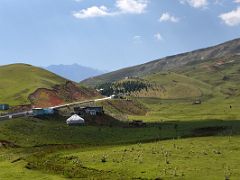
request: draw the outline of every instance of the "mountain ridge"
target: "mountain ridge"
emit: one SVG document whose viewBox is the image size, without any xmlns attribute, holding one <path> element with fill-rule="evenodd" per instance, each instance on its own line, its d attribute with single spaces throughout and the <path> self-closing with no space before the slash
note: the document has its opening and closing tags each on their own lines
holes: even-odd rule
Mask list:
<svg viewBox="0 0 240 180">
<path fill-rule="evenodd" d="M 240 51 L 240 38 L 234 39 L 217 45 L 188 52 L 175 55 L 169 56 L 159 59 L 154 60 L 146 63 L 130 67 L 125 68 L 115 71 L 108 73 L 92 78 L 87 79 L 80 82 L 88 86 L 94 87 L 98 85 L 123 79 L 124 77 L 133 76 L 142 76 L 162 71 L 166 71 L 181 67 L 189 63 L 195 62 L 199 62 L 210 59 L 222 57 L 230 55 L 239 55 Z"/>
<path fill-rule="evenodd" d="M 61 76 L 72 81 L 79 82 L 87 78 L 100 75 L 104 73 L 106 73 L 106 71 L 104 71 L 88 67 L 80 65 L 76 63 L 69 65 L 58 64 L 60 65 L 51 65 L 43 68 L 45 69 Z"/>
</svg>

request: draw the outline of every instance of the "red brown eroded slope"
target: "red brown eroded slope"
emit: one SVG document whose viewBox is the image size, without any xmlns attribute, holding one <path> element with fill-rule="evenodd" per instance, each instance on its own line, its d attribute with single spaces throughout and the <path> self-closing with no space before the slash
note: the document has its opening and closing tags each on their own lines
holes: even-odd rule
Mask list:
<svg viewBox="0 0 240 180">
<path fill-rule="evenodd" d="M 74 83 L 69 81 L 65 83 L 67 84 L 53 86 L 53 89 L 40 88 L 38 89 L 33 93 L 29 95 L 29 99 L 32 105 L 36 107 L 46 107 L 58 105 L 63 104 L 68 102 L 79 101 L 88 99 L 92 99 L 95 97 L 100 97 L 99 93 L 94 90 L 82 87 L 80 87 Z"/>
</svg>

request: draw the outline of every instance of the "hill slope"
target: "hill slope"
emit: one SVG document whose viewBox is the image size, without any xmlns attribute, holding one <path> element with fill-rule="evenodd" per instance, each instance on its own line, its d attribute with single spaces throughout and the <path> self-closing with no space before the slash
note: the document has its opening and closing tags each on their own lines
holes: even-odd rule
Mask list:
<svg viewBox="0 0 240 180">
<path fill-rule="evenodd" d="M 206 60 L 223 57 L 226 56 L 239 54 L 240 52 L 240 39 L 234 39 L 236 40 L 229 41 L 225 43 L 212 47 L 207 48 L 194 51 L 177 55 L 171 56 L 153 61 L 140 65 L 123 69 L 109 73 L 82 81 L 83 84 L 94 87 L 94 86 L 108 82 L 112 82 L 123 79 L 124 77 L 129 76 L 140 76 L 140 77 L 157 72 L 171 70 L 185 66 L 191 63 L 199 63 Z"/>
<path fill-rule="evenodd" d="M 69 82 L 65 79 L 55 74 L 41 68 L 40 68 L 25 64 L 10 64 L 12 65 L 0 66 L 0 103 L 5 103 L 9 104 L 13 106 L 18 105 L 28 104 L 39 105 L 44 106 L 44 104 L 48 105 L 53 104 L 53 105 L 73 100 L 78 99 L 93 97 L 98 94 L 95 94 L 92 90 L 86 91 L 85 87 L 81 87 L 73 83 Z M 51 99 L 49 98 L 53 98 L 51 103 L 45 104 Z M 70 99 L 70 93 L 73 94 Z M 38 102 L 41 101 L 41 103 Z"/>
<path fill-rule="evenodd" d="M 29 103 L 28 99 L 28 95 L 40 87 L 46 88 L 50 88 L 57 84 L 60 84 L 65 83 L 66 80 L 54 74 L 40 68 L 35 67 L 30 65 L 22 64 L 10 64 L 12 65 L 1 66 L 0 69 L 0 90 L 1 88 L 0 95 L 0 102 L 3 103 L 8 103 L 12 105 L 21 104 L 25 104 Z"/>
<path fill-rule="evenodd" d="M 143 97 L 158 97 L 162 99 L 174 99 L 190 97 L 215 96 L 213 97 L 220 96 L 226 98 L 234 98 L 240 95 L 240 56 L 238 55 L 233 55 L 231 56 L 226 56 L 219 58 L 209 59 L 198 62 L 192 62 L 185 65 L 180 68 L 177 68 L 170 70 L 174 72 L 165 72 L 153 73 L 149 75 L 144 76 L 143 79 L 147 82 L 155 85 L 153 89 L 149 88 L 148 91 L 144 91 L 137 92 L 137 95 Z"/>
</svg>

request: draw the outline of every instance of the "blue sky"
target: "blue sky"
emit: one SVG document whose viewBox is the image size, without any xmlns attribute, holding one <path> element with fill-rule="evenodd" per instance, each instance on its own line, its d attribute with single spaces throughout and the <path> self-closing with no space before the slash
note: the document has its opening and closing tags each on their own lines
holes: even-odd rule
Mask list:
<svg viewBox="0 0 240 180">
<path fill-rule="evenodd" d="M 99 69 L 108 70 L 113 70 L 142 63 L 163 57 L 217 44 L 229 40 L 240 37 L 240 0 L 100 0 L 0 0 L 0 64 L 6 64 L 20 62 L 32 64 L 38 66 L 45 66 L 53 64 L 71 64 L 75 63 Z"/>
</svg>

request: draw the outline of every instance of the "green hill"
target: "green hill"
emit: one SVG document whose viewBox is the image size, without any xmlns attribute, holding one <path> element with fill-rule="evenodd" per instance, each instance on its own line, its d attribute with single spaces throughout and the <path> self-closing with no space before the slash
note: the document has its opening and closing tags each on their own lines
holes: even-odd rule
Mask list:
<svg viewBox="0 0 240 180">
<path fill-rule="evenodd" d="M 145 116 L 139 115 L 130 115 L 127 119 L 134 120 L 140 120 L 155 122 L 170 120 L 206 120 L 210 119 L 233 120 L 238 120 L 240 116 L 239 112 L 240 88 L 240 38 L 214 47 L 174 56 L 151 62 L 141 65 L 124 69 L 103 75 L 98 77 L 83 81 L 84 84 L 93 86 L 103 82 L 112 86 L 115 91 L 131 96 L 144 104 L 148 111 Z M 132 91 L 126 90 L 134 84 Z M 200 104 L 196 105 L 197 100 Z M 146 86 L 137 86 L 144 84 Z M 127 84 L 129 87 L 125 88 Z"/>
<path fill-rule="evenodd" d="M 173 72 L 167 72 L 153 73 L 142 78 L 146 81 L 155 84 L 155 88 L 148 90 L 148 92 L 145 91 L 138 93 L 141 97 L 145 93 L 147 97 L 158 97 L 164 99 L 175 99 L 179 98 L 192 97 L 213 96 L 215 97 L 220 96 L 226 98 L 237 97 L 240 93 L 240 76 L 239 72 L 240 68 L 240 56 L 235 55 L 231 56 L 227 56 L 220 58 L 211 59 L 199 62 L 192 63 L 186 64 L 184 67 L 172 69 Z M 153 96 L 151 96 L 155 93 L 158 93 Z"/>
<path fill-rule="evenodd" d="M 28 104 L 29 104 L 28 95 L 33 92 L 38 88 L 50 88 L 57 84 L 63 84 L 67 80 L 54 74 L 50 72 L 40 68 L 25 64 L 10 64 L 12 65 L 0 66 L 0 78 L 1 76 L 0 83 L 0 102 L 3 103 L 7 103 L 11 105 Z"/>
<path fill-rule="evenodd" d="M 142 77 L 151 74 L 166 71 L 173 70 L 184 67 L 190 64 L 197 64 L 207 60 L 219 58 L 229 56 L 235 55 L 239 55 L 240 51 L 240 39 L 236 39 L 219 45 L 211 47 L 190 52 L 172 56 L 167 57 L 153 61 L 143 64 L 127 68 L 122 69 L 99 76 L 82 81 L 83 84 L 93 87 L 100 84 L 117 81 L 122 79 L 126 77 L 136 77 L 134 76 Z"/>
<path fill-rule="evenodd" d="M 144 79 L 152 84 L 152 87 L 147 90 L 143 90 L 134 94 L 138 95 L 136 96 L 143 97 L 157 97 L 163 99 L 174 99 L 193 98 L 200 97 L 210 95 L 212 94 L 211 87 L 211 85 L 202 82 L 196 79 L 172 72 L 168 72 L 166 73 L 155 73 L 151 75 L 144 77 Z"/>
<path fill-rule="evenodd" d="M 220 58 L 211 59 L 199 62 L 191 62 L 180 68 L 176 68 L 169 71 L 163 71 L 156 73 L 152 73 L 145 76 L 139 77 L 130 77 L 111 83 L 106 83 L 102 85 L 98 86 L 98 88 L 103 88 L 109 96 L 115 92 L 136 97 L 154 97 L 164 99 L 177 99 L 192 98 L 217 97 L 222 96 L 220 97 L 228 98 L 232 97 L 239 96 L 240 92 L 240 76 L 239 72 L 240 66 L 240 56 L 236 55 L 232 56 L 227 56 Z"/>
<path fill-rule="evenodd" d="M 35 105 L 41 107 L 54 105 L 77 100 L 86 99 L 92 98 L 98 96 L 97 92 L 74 83 L 67 80 L 55 74 L 41 68 L 40 68 L 25 64 L 10 64 L 12 65 L 0 66 L 0 103 L 6 103 L 12 106 L 30 104 Z"/>
<path fill-rule="evenodd" d="M 212 94 L 212 86 L 199 80 L 189 77 L 185 75 L 179 74 L 172 72 L 167 72 L 163 73 L 156 73 L 140 78 L 136 78 L 126 79 L 118 81 L 111 83 L 103 84 L 97 88 L 105 90 L 101 92 L 106 95 L 110 95 L 114 93 L 121 94 L 129 96 L 138 97 L 155 97 L 163 99 L 173 99 L 194 98 L 199 97 L 208 96 Z"/>
<path fill-rule="evenodd" d="M 215 93 L 216 94 L 220 94 L 226 97 L 239 96 L 240 92 L 240 72 L 239 74 L 240 66 L 240 56 L 238 55 L 234 55 L 230 56 L 226 56 L 221 58 L 212 59 L 198 63 L 191 63 L 181 69 L 179 68 L 174 72 L 179 73 L 188 77 L 190 77 L 194 79 L 197 79 L 212 86 Z"/>
<path fill-rule="evenodd" d="M 138 81 L 138 85 L 142 83 L 147 85 L 141 89 L 138 88 L 134 91 L 127 91 L 127 95 L 129 94 L 136 97 L 152 97 L 164 99 L 198 98 L 209 97 L 220 97 L 225 98 L 238 97 L 240 93 L 240 39 L 236 39 L 213 47 L 198 50 L 191 52 L 168 57 L 158 60 L 153 61 L 140 65 L 123 69 L 83 81 L 82 84 L 99 87 L 102 84 L 109 84 L 113 83 L 114 90 L 122 89 L 126 88 L 126 84 L 133 85 L 129 82 Z"/>
<path fill-rule="evenodd" d="M 239 110 L 240 90 L 240 56 L 233 55 L 235 56 L 228 56 L 220 58 L 206 60 L 199 63 L 190 63 L 183 67 L 173 70 L 176 72 L 166 72 L 154 73 L 143 78 L 146 81 L 154 84 L 153 88 L 149 88 L 147 91 L 143 89 L 139 92 L 131 93 L 136 97 L 150 110 L 146 116 L 131 116 L 130 119 L 141 119 L 147 121 L 176 120 L 189 120 L 196 119 L 201 120 L 214 119 L 231 120 L 240 118 Z M 198 105 L 194 105 L 195 99 L 200 99 L 202 103 Z"/>
</svg>

